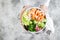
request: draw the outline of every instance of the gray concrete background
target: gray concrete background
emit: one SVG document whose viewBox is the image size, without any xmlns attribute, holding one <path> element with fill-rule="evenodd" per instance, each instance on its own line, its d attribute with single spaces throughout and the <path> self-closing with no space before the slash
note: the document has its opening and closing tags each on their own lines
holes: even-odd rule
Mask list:
<svg viewBox="0 0 60 40">
<path fill-rule="evenodd" d="M 53 34 L 49 35 L 48 35 L 45 33 L 41 33 L 37 35 L 33 35 L 29 33 L 25 32 L 24 31 L 20 24 L 18 16 L 19 13 L 22 8 L 22 7 L 24 4 L 25 3 L 21 2 L 23 0 L 0 0 L 0 40 L 60 40 L 60 0 L 52 0 L 50 1 L 49 10 L 48 11 L 51 18 L 53 19 L 54 23 L 55 32 Z M 38 3 L 35 5 L 38 6 Z"/>
</svg>

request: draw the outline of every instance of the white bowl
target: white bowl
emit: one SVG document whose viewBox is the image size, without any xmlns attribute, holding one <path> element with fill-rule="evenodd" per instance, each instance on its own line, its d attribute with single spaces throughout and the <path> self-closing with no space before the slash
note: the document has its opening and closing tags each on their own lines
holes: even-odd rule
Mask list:
<svg viewBox="0 0 60 40">
<path fill-rule="evenodd" d="M 39 33 L 43 31 L 43 29 L 47 27 L 47 25 L 49 25 L 48 21 L 50 21 L 48 19 L 50 18 L 48 14 L 46 13 L 45 13 L 47 21 L 45 27 L 39 31 L 35 32 L 28 31 L 25 29 L 23 25 L 22 25 L 25 31 L 27 31 L 27 32 L 35 34 L 35 33 Z M 39 9 L 43 12 L 44 12 L 41 8 L 37 7 L 31 7 L 25 10 L 30 10 L 31 8 L 35 8 Z"/>
</svg>

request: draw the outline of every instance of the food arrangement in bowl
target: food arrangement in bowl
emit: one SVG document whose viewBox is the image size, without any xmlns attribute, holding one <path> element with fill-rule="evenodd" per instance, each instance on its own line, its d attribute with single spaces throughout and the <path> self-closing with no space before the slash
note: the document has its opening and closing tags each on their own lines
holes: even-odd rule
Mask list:
<svg viewBox="0 0 60 40">
<path fill-rule="evenodd" d="M 38 32 L 44 29 L 46 26 L 45 27 L 47 20 L 46 15 L 41 9 L 36 7 L 31 7 L 33 8 L 30 8 L 26 10 L 22 13 L 21 20 L 23 26 L 26 31 L 34 32 Z"/>
</svg>

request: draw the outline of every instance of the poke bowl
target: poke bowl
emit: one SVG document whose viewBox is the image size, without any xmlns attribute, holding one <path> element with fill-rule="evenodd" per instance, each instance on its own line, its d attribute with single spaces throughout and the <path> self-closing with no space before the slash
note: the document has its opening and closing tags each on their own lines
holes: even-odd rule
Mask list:
<svg viewBox="0 0 60 40">
<path fill-rule="evenodd" d="M 29 32 L 33 33 L 37 33 L 40 32 L 46 27 L 47 19 L 46 13 L 40 8 L 38 7 L 31 7 L 27 9 L 22 13 L 23 14 L 19 17 L 21 17 L 20 21 L 21 19 L 21 23 L 24 29 Z"/>
</svg>

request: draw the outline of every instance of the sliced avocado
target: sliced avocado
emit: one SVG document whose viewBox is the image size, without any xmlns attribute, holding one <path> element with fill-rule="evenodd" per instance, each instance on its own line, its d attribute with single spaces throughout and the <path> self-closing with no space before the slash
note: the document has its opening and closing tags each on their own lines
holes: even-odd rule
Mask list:
<svg viewBox="0 0 60 40">
<path fill-rule="evenodd" d="M 45 25 L 46 24 L 42 23 L 40 24 L 43 29 L 45 26 Z"/>
<path fill-rule="evenodd" d="M 22 23 L 25 25 L 29 25 L 29 21 L 24 17 L 22 17 Z"/>
<path fill-rule="evenodd" d="M 32 21 L 30 21 L 29 24 L 32 24 Z"/>
<path fill-rule="evenodd" d="M 28 13 L 27 9 L 26 12 L 25 10 L 22 16 L 26 17 Z"/>
<path fill-rule="evenodd" d="M 45 26 L 46 25 L 42 22 L 38 22 L 38 26 L 44 28 Z"/>
<path fill-rule="evenodd" d="M 25 25 L 29 25 L 29 20 L 27 16 L 28 11 L 25 11 L 22 16 L 22 23 Z"/>
<path fill-rule="evenodd" d="M 36 25 L 38 23 L 35 19 L 34 22 Z"/>
</svg>

